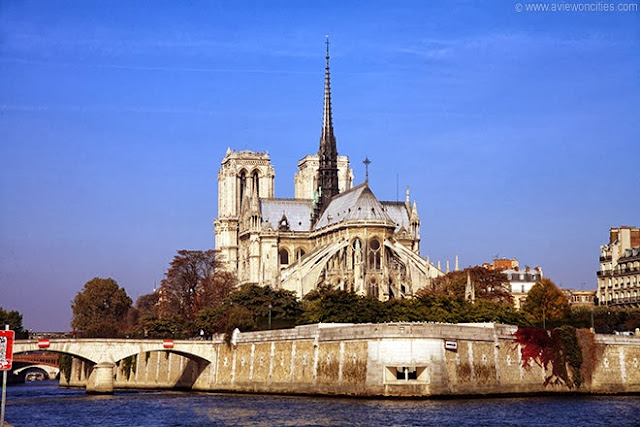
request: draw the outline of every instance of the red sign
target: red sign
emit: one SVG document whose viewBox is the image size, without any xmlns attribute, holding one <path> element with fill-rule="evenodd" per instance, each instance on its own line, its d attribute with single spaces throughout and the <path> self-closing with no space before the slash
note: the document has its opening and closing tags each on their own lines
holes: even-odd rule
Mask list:
<svg viewBox="0 0 640 427">
<path fill-rule="evenodd" d="M 38 347 L 41 348 L 48 348 L 50 345 L 50 341 L 47 339 L 42 339 L 38 340 Z"/>
<path fill-rule="evenodd" d="M 174 347 L 174 343 L 173 340 L 163 340 L 163 348 L 169 349 Z"/>
<path fill-rule="evenodd" d="M 14 331 L 8 330 L 0 330 L 0 370 L 11 370 L 12 366 L 13 351 Z"/>
</svg>

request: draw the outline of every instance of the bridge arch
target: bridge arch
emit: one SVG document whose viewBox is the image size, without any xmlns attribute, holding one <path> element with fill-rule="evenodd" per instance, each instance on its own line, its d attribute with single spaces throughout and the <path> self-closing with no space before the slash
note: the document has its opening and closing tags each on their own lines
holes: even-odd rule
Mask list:
<svg viewBox="0 0 640 427">
<path fill-rule="evenodd" d="M 210 345 L 202 345 L 202 341 L 171 340 L 171 348 L 165 347 L 165 340 L 103 339 L 61 339 L 57 340 L 50 340 L 46 348 L 40 347 L 37 340 L 19 340 L 14 343 L 14 353 L 19 353 L 44 350 L 52 352 L 68 354 L 77 358 L 83 359 L 94 364 L 105 363 L 114 363 L 131 356 L 140 354 L 150 351 L 169 351 L 180 354 L 190 358 L 200 358 L 212 363 L 215 359 L 214 341 L 209 341 Z"/>
<path fill-rule="evenodd" d="M 19 340 L 14 343 L 14 352 L 18 353 L 42 350 L 70 355 L 78 359 L 85 361 L 83 371 L 87 379 L 86 385 L 88 393 L 109 394 L 113 392 L 114 384 L 114 376 L 118 371 L 115 364 L 126 358 L 148 352 L 164 352 L 175 353 L 187 358 L 193 369 L 189 370 L 190 374 L 188 378 L 180 378 L 183 384 L 194 384 L 199 374 L 216 361 L 217 353 L 216 345 L 223 341 L 221 336 L 212 341 L 164 340 L 108 339 L 55 339 L 43 341 L 31 340 Z"/>
<path fill-rule="evenodd" d="M 13 374 L 16 375 L 26 374 L 28 372 L 34 370 L 44 373 L 47 378 L 52 380 L 57 378 L 60 373 L 60 369 L 56 367 L 48 365 L 36 364 L 24 366 L 17 369 L 13 370 Z"/>
</svg>

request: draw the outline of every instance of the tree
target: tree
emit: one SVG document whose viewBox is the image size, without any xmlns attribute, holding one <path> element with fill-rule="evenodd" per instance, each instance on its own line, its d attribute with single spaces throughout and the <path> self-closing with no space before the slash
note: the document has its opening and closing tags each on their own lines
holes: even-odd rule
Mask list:
<svg viewBox="0 0 640 427">
<path fill-rule="evenodd" d="M 151 337 L 158 338 L 163 337 L 157 330 L 165 331 L 168 329 L 163 324 L 160 328 L 157 324 L 150 325 L 158 320 L 159 293 L 154 291 L 152 293 L 139 296 L 136 301 L 135 305 L 130 311 L 129 317 L 131 325 L 133 325 L 133 334 L 137 337 Z M 167 332 L 167 337 L 171 337 L 174 335 Z"/>
<path fill-rule="evenodd" d="M 383 303 L 375 298 L 362 296 L 352 292 L 332 288 L 328 286 L 321 286 L 305 295 L 303 302 L 304 310 L 303 321 L 307 323 L 329 322 L 342 323 L 375 323 L 384 321 L 385 313 L 385 307 Z"/>
<path fill-rule="evenodd" d="M 302 305 L 293 292 L 284 290 L 275 290 L 268 286 L 263 287 L 254 285 L 245 285 L 231 294 L 227 302 L 234 307 L 242 307 L 254 313 L 257 329 L 269 329 L 269 313 L 271 313 L 271 329 L 292 327 L 297 324 L 302 312 Z"/>
<path fill-rule="evenodd" d="M 347 323 L 358 322 L 358 295 L 352 292 L 335 289 L 328 287 L 321 286 L 305 295 L 304 300 L 304 314 L 303 318 L 305 323 L 333 322 L 340 323 Z"/>
<path fill-rule="evenodd" d="M 16 339 L 24 339 L 28 337 L 28 332 L 24 330 L 22 322 L 23 318 L 21 313 L 15 310 L 7 311 L 0 307 L 0 328 L 4 330 L 5 325 L 9 325 L 9 328 L 15 332 Z"/>
<path fill-rule="evenodd" d="M 465 316 L 466 317 L 465 322 L 493 322 L 521 326 L 529 326 L 529 323 L 524 314 L 516 309 L 513 305 L 501 303 L 494 301 L 480 299 L 474 304 L 470 304 Z"/>
<path fill-rule="evenodd" d="M 116 281 L 110 278 L 105 279 L 96 277 L 85 284 L 82 291 L 77 294 L 73 301 L 72 306 L 73 317 L 71 326 L 77 329 L 79 336 L 88 337 L 101 337 L 105 338 L 125 335 L 127 328 L 127 315 L 131 307 L 132 301 L 124 289 L 119 287 Z"/>
<path fill-rule="evenodd" d="M 467 268 L 461 271 L 454 271 L 435 279 L 430 288 L 424 288 L 418 291 L 418 296 L 425 296 L 430 293 L 434 294 L 449 295 L 459 298 L 464 298 L 468 279 L 469 277 L 474 286 L 476 299 L 482 299 L 509 304 L 513 304 L 513 298 L 504 285 L 508 282 L 508 278 L 503 272 L 494 270 L 489 270 L 483 267 L 476 266 Z"/>
<path fill-rule="evenodd" d="M 178 317 L 186 321 L 193 321 L 198 311 L 208 306 L 221 305 L 223 300 L 236 288 L 236 280 L 233 274 L 223 271 L 221 263 L 217 258 L 217 252 L 213 250 L 202 251 L 180 250 L 173 260 L 161 284 L 159 300 L 159 318 Z"/>
<path fill-rule="evenodd" d="M 568 300 L 564 293 L 556 286 L 554 282 L 547 278 L 543 278 L 535 284 L 528 293 L 522 309 L 529 317 L 532 323 L 540 325 L 546 328 L 548 322 L 557 323 L 562 320 L 569 318 L 570 312 L 570 308 Z"/>
</svg>

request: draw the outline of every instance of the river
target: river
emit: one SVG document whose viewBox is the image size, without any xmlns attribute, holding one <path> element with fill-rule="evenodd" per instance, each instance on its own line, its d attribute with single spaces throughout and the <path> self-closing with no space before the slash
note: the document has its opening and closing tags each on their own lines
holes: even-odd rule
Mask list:
<svg viewBox="0 0 640 427">
<path fill-rule="evenodd" d="M 53 381 L 41 381 L 8 387 L 6 421 L 17 427 L 31 426 L 295 426 L 501 426 L 640 426 L 640 398 L 636 396 L 600 396 L 578 397 L 573 396 L 435 400 L 358 399 L 311 397 L 155 391 L 118 391 L 112 396 L 86 396 L 84 389 L 62 389 Z"/>
</svg>

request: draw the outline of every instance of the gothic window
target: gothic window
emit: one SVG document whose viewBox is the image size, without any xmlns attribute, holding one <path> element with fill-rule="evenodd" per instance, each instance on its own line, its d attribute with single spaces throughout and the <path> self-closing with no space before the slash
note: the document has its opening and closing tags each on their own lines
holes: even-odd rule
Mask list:
<svg viewBox="0 0 640 427">
<path fill-rule="evenodd" d="M 239 193 L 240 203 L 241 205 L 243 199 L 246 187 L 246 173 L 244 170 L 240 173 L 239 178 Z"/>
<path fill-rule="evenodd" d="M 280 265 L 288 265 L 289 263 L 289 254 L 287 250 L 283 248 L 279 251 L 279 255 Z"/>
<path fill-rule="evenodd" d="M 258 196 L 259 196 L 259 179 L 258 172 L 256 171 L 254 171 L 252 175 L 252 186 L 253 184 L 252 192 Z"/>
<path fill-rule="evenodd" d="M 378 286 L 375 280 L 376 279 L 372 279 L 370 283 L 369 282 L 368 296 L 371 296 L 377 298 L 378 296 Z"/>
<path fill-rule="evenodd" d="M 353 255 L 351 259 L 351 268 L 355 268 L 355 265 L 358 264 L 362 262 L 362 257 L 361 242 L 357 237 L 353 242 L 351 246 L 351 248 Z"/>
<path fill-rule="evenodd" d="M 380 244 L 377 239 L 372 239 L 369 243 L 368 266 L 372 269 L 379 270 L 381 267 L 381 255 Z"/>
<path fill-rule="evenodd" d="M 305 255 L 305 251 L 301 248 L 298 248 L 296 251 L 296 260 L 303 258 L 301 257 Z"/>
</svg>

